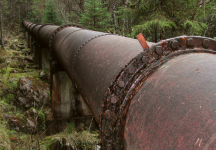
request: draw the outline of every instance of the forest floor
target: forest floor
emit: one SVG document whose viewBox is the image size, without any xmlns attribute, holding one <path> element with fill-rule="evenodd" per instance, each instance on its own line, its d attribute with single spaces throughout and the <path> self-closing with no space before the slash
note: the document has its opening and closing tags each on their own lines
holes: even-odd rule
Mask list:
<svg viewBox="0 0 216 150">
<path fill-rule="evenodd" d="M 34 65 L 34 61 L 27 47 L 26 39 L 21 35 L 10 34 L 5 40 L 5 48 L 0 48 L 0 149 L 10 150 L 11 149 L 19 150 L 32 149 L 80 149 L 95 149 L 95 145 L 99 142 L 98 135 L 98 131 L 92 132 L 84 130 L 78 131 L 75 127 L 73 123 L 69 123 L 65 129 L 65 130 L 57 134 L 47 136 L 46 132 L 49 127 L 46 126 L 46 114 L 51 112 L 50 101 L 49 83 L 46 75 L 41 77 L 40 73 L 45 70 L 39 70 L 38 66 Z M 29 101 L 35 101 L 30 105 Z"/>
</svg>

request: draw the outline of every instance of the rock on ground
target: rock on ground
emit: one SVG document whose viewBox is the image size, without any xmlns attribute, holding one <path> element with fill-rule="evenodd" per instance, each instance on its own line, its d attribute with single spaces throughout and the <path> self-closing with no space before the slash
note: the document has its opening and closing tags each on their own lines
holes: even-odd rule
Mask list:
<svg viewBox="0 0 216 150">
<path fill-rule="evenodd" d="M 11 129 L 16 131 L 19 132 L 21 131 L 22 132 L 30 134 L 34 134 L 39 132 L 39 131 L 43 130 L 43 129 L 45 125 L 45 117 L 43 113 L 41 113 L 34 108 L 31 108 L 25 112 L 24 115 L 20 116 L 13 116 L 5 114 L 4 113 L 4 117 L 7 121 L 8 120 L 9 125 Z"/>
<path fill-rule="evenodd" d="M 19 80 L 17 94 L 17 99 L 18 105 L 25 108 L 36 107 L 40 107 L 44 105 L 48 102 L 49 98 L 49 87 L 47 83 L 43 83 L 43 81 L 38 81 L 41 79 L 33 80 L 35 79 L 30 79 L 23 77 L 22 76 Z"/>
</svg>

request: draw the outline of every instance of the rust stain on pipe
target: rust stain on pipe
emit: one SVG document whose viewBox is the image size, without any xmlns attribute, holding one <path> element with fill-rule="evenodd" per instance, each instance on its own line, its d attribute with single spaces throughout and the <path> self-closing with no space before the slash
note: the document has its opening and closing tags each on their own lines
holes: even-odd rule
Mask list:
<svg viewBox="0 0 216 150">
<path fill-rule="evenodd" d="M 215 135 L 216 129 L 216 86 L 215 76 L 216 72 L 215 66 L 216 62 L 216 56 L 211 54 L 186 54 L 173 58 L 153 71 L 145 80 L 141 88 L 131 101 L 130 107 L 126 119 L 124 130 L 124 149 L 150 149 L 154 150 L 163 149 L 204 149 L 207 145 L 207 149 L 215 149 L 216 141 L 211 141 L 211 137 Z"/>
</svg>

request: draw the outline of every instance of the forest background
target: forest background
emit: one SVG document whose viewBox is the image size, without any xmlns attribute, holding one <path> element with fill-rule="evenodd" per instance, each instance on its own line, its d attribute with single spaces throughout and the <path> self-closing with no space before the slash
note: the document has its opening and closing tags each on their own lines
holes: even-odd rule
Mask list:
<svg viewBox="0 0 216 150">
<path fill-rule="evenodd" d="M 112 33 L 135 38 L 138 33 L 142 33 L 148 41 L 157 42 L 160 40 L 181 35 L 197 35 L 216 38 L 216 0 L 0 0 L 0 11 L 1 39 L 0 44 L 2 44 L 3 39 L 7 34 L 10 31 L 18 32 L 22 25 L 22 18 L 37 24 L 46 23 L 50 23 L 58 25 L 72 23 L 79 24 L 88 29 Z"/>
<path fill-rule="evenodd" d="M 67 128 L 63 131 L 57 134 L 47 135 L 46 130 L 50 128 L 45 119 L 46 114 L 52 113 L 48 102 L 50 101 L 49 82 L 49 69 L 40 70 L 38 66 L 34 64 L 31 52 L 27 47 L 26 40 L 23 35 L 22 19 L 24 19 L 36 24 L 44 24 L 49 23 L 59 25 L 71 23 L 79 24 L 87 29 L 94 30 L 136 38 L 137 34 L 142 33 L 147 41 L 155 42 L 172 37 L 183 35 L 194 35 L 210 37 L 216 39 L 216 0 L 0 0 L 0 149 L 53 149 L 52 147 L 62 146 L 62 141 L 66 141 L 71 144 L 65 146 L 75 147 L 79 150 L 93 148 L 99 142 L 98 131 L 90 132 L 91 123 L 86 129 L 81 123 L 77 129 L 73 122 L 67 124 Z M 16 101 L 19 100 L 19 82 L 21 77 L 30 78 L 34 85 L 39 84 L 38 87 L 47 85 L 47 101 L 43 103 L 43 107 L 37 107 L 25 108 Z M 28 115 L 32 110 L 37 110 L 33 117 Z M 46 72 L 46 77 L 40 76 L 41 72 Z M 39 122 L 40 119 L 44 122 Z M 33 88 L 37 91 L 40 90 Z M 31 128 L 29 128 L 31 122 Z"/>
</svg>

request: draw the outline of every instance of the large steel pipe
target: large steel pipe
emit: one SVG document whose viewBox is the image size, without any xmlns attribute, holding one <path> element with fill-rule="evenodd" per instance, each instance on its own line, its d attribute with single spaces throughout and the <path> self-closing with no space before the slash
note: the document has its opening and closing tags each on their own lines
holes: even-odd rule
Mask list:
<svg viewBox="0 0 216 150">
<path fill-rule="evenodd" d="M 40 27 L 40 36 L 38 40 L 49 47 L 56 59 L 68 74 L 91 110 L 99 124 L 101 141 L 103 149 L 151 149 L 155 150 L 162 149 L 216 149 L 216 140 L 215 136 L 216 128 L 216 97 L 216 82 L 215 78 L 216 70 L 216 41 L 209 38 L 194 36 L 183 36 L 165 40 L 158 43 L 146 43 L 150 46 L 143 49 L 138 40 L 110 34 L 88 30 L 78 27 L 69 25 L 58 27 L 51 25 L 45 31 L 45 26 Z M 28 29 L 29 23 L 24 20 L 23 24 Z"/>
<path fill-rule="evenodd" d="M 149 78 L 143 79 L 143 85 L 133 98 L 132 98 L 128 113 L 126 118 L 124 130 L 124 149 L 162 149 L 166 150 L 181 149 L 188 150 L 201 149 L 205 150 L 216 149 L 216 90 L 216 79 L 215 81 L 216 70 L 215 66 L 216 62 L 216 56 L 208 53 L 191 53 L 189 54 L 181 55 L 173 58 L 156 68 L 152 72 L 148 74 Z"/>
<path fill-rule="evenodd" d="M 65 69 L 76 85 L 79 91 L 95 116 L 97 122 L 99 119 L 99 114 L 101 110 L 101 106 L 104 102 L 103 103 L 104 95 L 106 90 L 111 84 L 114 80 L 116 76 L 125 65 L 126 64 L 139 53 L 143 50 L 141 46 L 137 40 L 124 37 L 120 36 L 112 35 L 105 33 L 80 29 L 72 27 L 68 27 L 68 28 L 59 32 L 54 39 L 53 42 L 52 48 L 56 55 L 59 61 Z M 133 49 L 133 51 L 130 50 Z"/>
<path fill-rule="evenodd" d="M 43 44 L 43 46 L 46 46 L 44 47 L 49 48 L 49 42 L 51 37 L 53 33 L 58 27 L 59 26 L 51 25 L 45 25 L 47 26 L 42 26 L 38 32 L 38 38 L 39 42 Z"/>
</svg>

